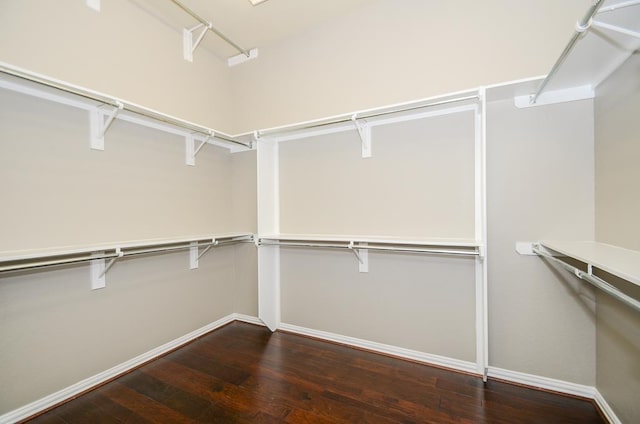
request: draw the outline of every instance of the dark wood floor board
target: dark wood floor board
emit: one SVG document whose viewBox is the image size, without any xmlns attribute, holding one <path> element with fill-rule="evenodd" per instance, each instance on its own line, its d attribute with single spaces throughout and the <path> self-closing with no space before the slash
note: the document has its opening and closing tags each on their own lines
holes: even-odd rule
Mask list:
<svg viewBox="0 0 640 424">
<path fill-rule="evenodd" d="M 221 380 L 215 377 L 181 364 L 164 359 L 159 359 L 153 367 L 145 368 L 144 372 L 186 391 L 190 392 L 202 398 L 224 407 L 242 417 L 251 418 L 259 412 L 278 418 L 284 418 L 290 410 L 272 401 L 268 394 L 252 393 L 241 387 Z"/>
<path fill-rule="evenodd" d="M 36 424 L 117 423 L 332 423 L 364 423 L 389 424 L 405 423 L 463 424 L 482 423 L 503 424 L 604 423 L 592 402 L 491 380 L 485 384 L 479 377 L 424 365 L 284 332 L 272 333 L 263 327 L 236 322 L 219 329 L 130 373 L 32 420 Z"/>
</svg>

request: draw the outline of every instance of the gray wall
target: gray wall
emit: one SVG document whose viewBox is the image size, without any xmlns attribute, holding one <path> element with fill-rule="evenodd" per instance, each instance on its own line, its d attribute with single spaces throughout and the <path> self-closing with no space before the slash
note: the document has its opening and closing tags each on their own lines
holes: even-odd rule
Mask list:
<svg viewBox="0 0 640 424">
<path fill-rule="evenodd" d="M 487 184 L 488 198 L 489 310 L 490 366 L 589 385 L 595 384 L 595 318 L 593 292 L 565 271 L 555 269 L 536 256 L 521 256 L 515 252 L 515 241 L 560 240 L 588 240 L 593 238 L 594 213 L 593 152 L 593 102 L 585 101 L 521 109 L 516 109 L 512 99 L 488 104 Z"/>
<path fill-rule="evenodd" d="M 640 214 L 640 168 L 638 164 L 640 160 L 640 121 L 637 116 L 640 109 L 640 54 L 635 54 L 597 90 L 595 107 L 596 173 L 596 237 L 598 241 L 640 251 L 640 226 L 637 221 Z M 603 293 L 599 293 L 597 301 L 597 388 L 624 423 L 640 422 L 640 405 L 637 400 L 640 389 L 640 314 Z M 640 288 L 627 286 L 621 286 L 629 293 L 640 299 Z"/>
<path fill-rule="evenodd" d="M 216 146 L 205 146 L 197 158 L 196 168 L 184 165 L 185 139 L 117 120 L 107 134 L 105 151 L 89 150 L 88 113 L 4 90 L 0 91 L 0 195 L 0 250 L 5 251 L 96 243 L 123 242 L 141 239 L 183 237 L 232 231 L 253 231 L 255 224 L 255 152 L 233 154 Z M 189 270 L 188 251 L 120 259 L 106 276 L 107 288 L 91 292 L 87 263 L 0 275 L 0 376 L 3 385 L 0 407 L 1 414 L 52 393 L 184 335 L 233 312 L 257 315 L 256 252 L 252 243 L 213 249 L 200 260 L 200 269 Z"/>
</svg>

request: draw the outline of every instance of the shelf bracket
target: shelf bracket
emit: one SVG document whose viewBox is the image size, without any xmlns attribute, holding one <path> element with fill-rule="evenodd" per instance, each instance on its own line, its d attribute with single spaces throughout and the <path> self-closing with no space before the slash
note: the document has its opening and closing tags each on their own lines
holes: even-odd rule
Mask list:
<svg viewBox="0 0 640 424">
<path fill-rule="evenodd" d="M 119 113 L 123 110 L 124 106 L 122 102 L 116 101 L 116 105 L 111 112 L 106 112 L 100 107 L 95 108 L 94 110 L 90 112 L 90 126 L 91 138 L 90 143 L 91 149 L 98 150 L 104 150 L 104 137 L 106 133 Z"/>
<path fill-rule="evenodd" d="M 119 259 L 124 256 L 124 252 L 122 252 L 120 248 L 116 248 L 116 256 L 112 258 L 105 267 L 105 259 L 103 258 L 95 259 L 90 262 L 91 290 L 101 289 L 106 287 L 106 274 L 115 263 Z M 98 256 L 104 255 L 104 252 L 95 252 L 94 254 Z"/>
<path fill-rule="evenodd" d="M 364 273 L 368 272 L 368 249 L 360 249 L 355 247 L 353 241 L 350 241 L 348 248 L 353 252 L 359 263 L 359 272 Z M 360 247 L 362 246 L 357 246 Z"/>
<path fill-rule="evenodd" d="M 212 29 L 212 23 L 208 22 L 207 24 L 201 23 L 189 29 L 187 28 L 183 29 L 183 56 L 186 61 L 193 62 L 193 54 L 195 50 L 201 42 L 206 34 L 208 30 Z M 195 32 L 200 29 L 202 29 L 200 33 L 199 33 L 194 42 L 194 38 Z"/>
<path fill-rule="evenodd" d="M 634 31 L 629 29 L 614 25 L 602 22 L 597 21 L 593 20 L 590 25 L 596 28 L 609 30 L 615 32 L 625 35 L 640 39 L 640 32 Z"/>
<path fill-rule="evenodd" d="M 189 252 L 190 256 L 190 269 L 197 269 L 199 266 L 199 259 L 205 254 L 213 247 L 217 246 L 219 242 L 215 239 L 212 239 L 210 244 L 201 252 L 199 252 L 199 245 L 198 241 L 190 243 L 190 250 Z"/>
<path fill-rule="evenodd" d="M 196 149 L 195 146 L 195 134 L 189 134 L 185 136 L 185 150 L 186 148 L 185 157 L 185 164 L 191 166 L 195 166 L 195 160 L 196 156 L 209 140 L 215 136 L 214 132 L 210 130 L 208 135 L 206 137 Z"/>
<path fill-rule="evenodd" d="M 369 158 L 372 156 L 371 137 L 371 130 L 370 126 L 365 122 L 367 121 L 361 122 L 357 120 L 357 114 L 353 114 L 351 118 L 357 130 L 361 140 L 362 144 L 362 158 Z"/>
</svg>

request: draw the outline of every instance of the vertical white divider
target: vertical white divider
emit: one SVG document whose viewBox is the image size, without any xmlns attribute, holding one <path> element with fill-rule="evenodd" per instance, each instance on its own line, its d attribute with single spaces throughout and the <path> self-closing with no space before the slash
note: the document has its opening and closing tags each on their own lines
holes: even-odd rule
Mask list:
<svg viewBox="0 0 640 424">
<path fill-rule="evenodd" d="M 257 157 L 258 225 L 258 239 L 262 235 L 274 235 L 280 233 L 279 216 L 279 149 L 277 140 L 262 138 L 257 141 Z M 271 331 L 275 331 L 280 325 L 281 320 L 280 301 L 280 246 L 267 246 L 261 245 L 258 251 L 258 277 L 259 317 Z"/>
<path fill-rule="evenodd" d="M 106 274 L 104 274 L 105 268 L 105 258 L 95 259 L 90 261 L 90 272 L 91 288 L 92 290 L 101 289 L 106 287 Z M 95 252 L 96 255 L 104 255 L 104 252 Z"/>
<path fill-rule="evenodd" d="M 475 166 L 475 175 L 474 180 L 475 184 L 475 238 L 479 245 L 480 254 L 475 261 L 476 299 L 476 356 L 477 372 L 483 375 L 483 381 L 487 381 L 488 363 L 488 339 L 487 282 L 486 202 L 486 88 L 479 88 L 480 105 L 476 107 L 474 128 L 475 132 Z"/>
</svg>

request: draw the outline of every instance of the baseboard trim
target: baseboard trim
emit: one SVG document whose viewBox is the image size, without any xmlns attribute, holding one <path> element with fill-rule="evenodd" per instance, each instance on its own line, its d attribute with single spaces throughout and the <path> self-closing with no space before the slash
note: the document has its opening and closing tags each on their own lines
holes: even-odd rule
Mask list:
<svg viewBox="0 0 640 424">
<path fill-rule="evenodd" d="M 514 383 L 561 393 L 576 396 L 587 398 L 593 400 L 596 406 L 600 411 L 604 418 L 611 424 L 622 424 L 622 423 L 600 392 L 595 387 L 591 386 L 582 385 L 565 381 L 508 370 L 494 367 L 489 367 L 488 374 L 489 378 L 494 378 Z"/>
<path fill-rule="evenodd" d="M 278 328 L 280 330 L 316 338 L 363 349 L 427 364 L 464 372 L 466 373 L 477 374 L 476 363 L 446 357 L 380 343 L 323 331 L 308 328 L 285 323 L 281 323 Z"/>
<path fill-rule="evenodd" d="M 597 406 L 600 410 L 603 416 L 608 420 L 610 424 L 622 424 L 622 422 L 617 416 L 613 410 L 605 399 L 600 392 L 596 389 L 594 389 L 594 400 Z"/>
<path fill-rule="evenodd" d="M 233 316 L 235 320 L 247 323 L 261 326 L 265 326 L 265 325 L 262 320 L 256 317 L 248 315 L 236 313 L 235 313 L 231 315 Z"/>
<path fill-rule="evenodd" d="M 591 386 L 583 385 L 546 377 L 519 372 L 493 367 L 489 367 L 488 374 L 489 377 L 524 385 L 556 392 L 590 399 L 594 399 L 595 388 Z"/>
<path fill-rule="evenodd" d="M 140 355 L 107 370 L 67 387 L 59 391 L 0 416 L 0 424 L 8 424 L 23 420 L 52 407 L 117 377 L 137 367 L 179 347 L 201 336 L 236 320 L 262 325 L 261 321 L 254 317 L 234 313 L 220 319 Z"/>
</svg>

